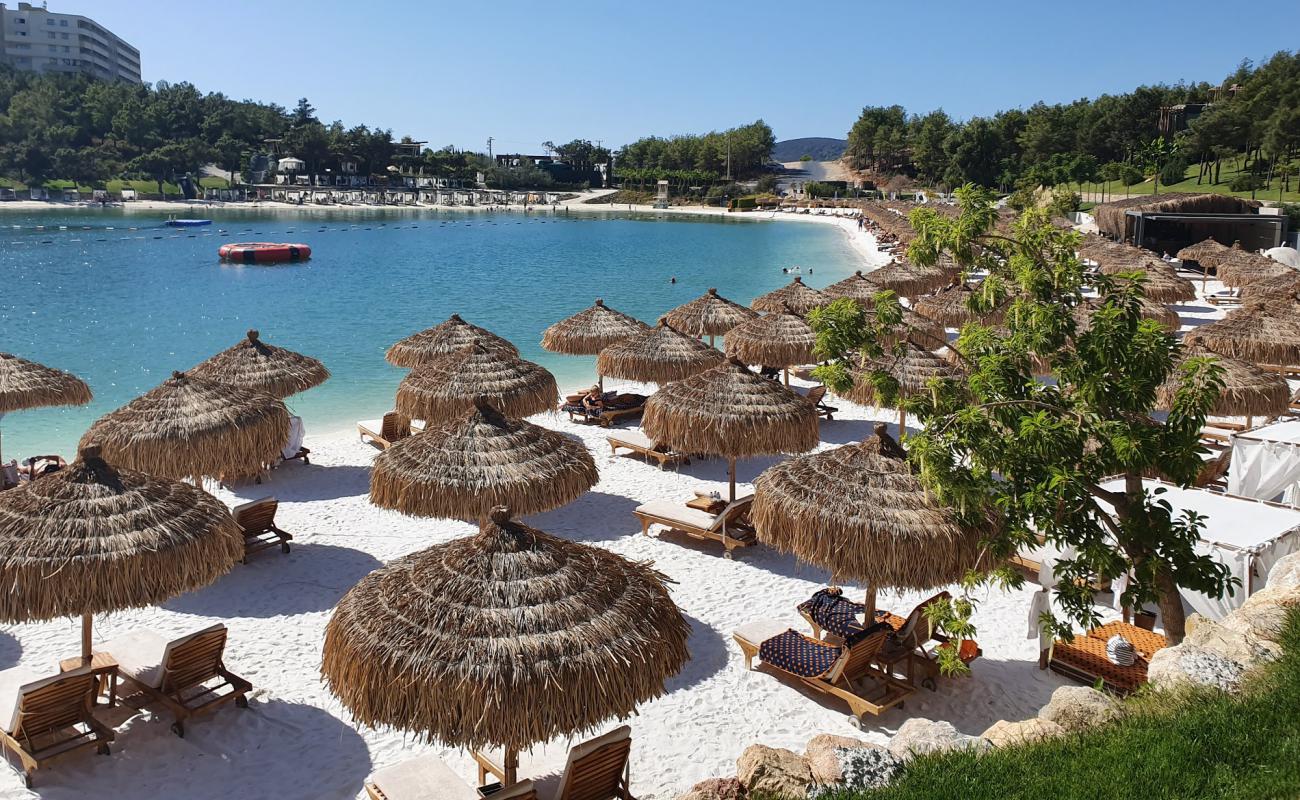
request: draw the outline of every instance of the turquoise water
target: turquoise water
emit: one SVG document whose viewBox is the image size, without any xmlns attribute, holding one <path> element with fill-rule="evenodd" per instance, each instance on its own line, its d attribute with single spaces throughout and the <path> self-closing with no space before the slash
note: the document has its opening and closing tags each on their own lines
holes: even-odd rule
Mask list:
<svg viewBox="0 0 1300 800">
<path fill-rule="evenodd" d="M 790 280 L 780 269 L 798 264 L 816 271 L 804 281 L 819 288 L 852 272 L 858 260 L 840 231 L 830 226 L 784 222 L 607 215 L 365 211 L 306 217 L 211 210 L 212 228 L 186 231 L 162 227 L 167 215 L 111 210 L 0 214 L 0 349 L 70 371 L 88 381 L 96 397 L 88 407 L 15 412 L 3 419 L 5 459 L 46 452 L 69 454 L 91 421 L 240 339 L 248 328 L 258 328 L 266 341 L 321 358 L 334 374 L 324 385 L 287 400 L 313 433 L 337 429 L 388 410 L 404 371 L 387 365 L 382 354 L 393 341 L 458 314 L 515 342 L 523 356 L 554 371 L 562 389 L 573 389 L 591 380 L 594 359 L 549 354 L 538 345 L 544 327 L 603 298 L 613 307 L 648 321 L 716 285 L 722 294 L 743 303 Z M 215 250 L 224 241 L 298 241 L 314 248 L 309 263 L 275 266 L 230 266 L 219 263 Z"/>
</svg>

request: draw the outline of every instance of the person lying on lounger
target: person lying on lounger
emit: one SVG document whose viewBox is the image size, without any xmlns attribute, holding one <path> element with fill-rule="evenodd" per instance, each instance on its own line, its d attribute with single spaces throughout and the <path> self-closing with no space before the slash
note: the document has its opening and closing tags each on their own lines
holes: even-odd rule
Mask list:
<svg viewBox="0 0 1300 800">
<path fill-rule="evenodd" d="M 67 466 L 67 462 L 61 456 L 53 455 L 42 455 L 25 459 L 18 468 L 19 474 L 29 479 L 35 479 L 59 471 Z"/>
<path fill-rule="evenodd" d="M 598 415 L 603 412 L 605 405 L 604 396 L 599 385 L 593 385 L 582 399 L 582 404 L 585 411 L 590 415 Z"/>
</svg>

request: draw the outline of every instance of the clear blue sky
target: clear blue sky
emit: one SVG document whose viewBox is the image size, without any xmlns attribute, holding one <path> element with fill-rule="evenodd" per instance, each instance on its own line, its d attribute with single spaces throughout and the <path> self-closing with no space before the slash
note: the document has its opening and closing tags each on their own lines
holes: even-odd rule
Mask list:
<svg viewBox="0 0 1300 800">
<path fill-rule="evenodd" d="M 765 118 L 780 139 L 810 136 L 844 136 L 863 105 L 900 103 L 913 113 L 941 107 L 959 119 L 1013 107 L 1128 90 L 1141 83 L 1219 81 L 1243 58 L 1259 60 L 1298 43 L 1296 15 L 1267 13 L 1250 24 L 1221 2 L 931 0 L 927 2 L 724 2 L 720 0 L 447 3 L 430 0 L 207 0 L 50 0 L 51 9 L 91 15 L 140 49 L 145 80 L 191 81 L 202 90 L 291 105 L 308 96 L 323 121 L 378 125 L 431 143 L 483 149 L 487 136 L 495 137 L 497 151 L 537 149 L 544 140 L 599 139 L 616 146 L 643 135 L 701 132 Z M 1288 0 L 1273 11 L 1298 8 Z"/>
</svg>

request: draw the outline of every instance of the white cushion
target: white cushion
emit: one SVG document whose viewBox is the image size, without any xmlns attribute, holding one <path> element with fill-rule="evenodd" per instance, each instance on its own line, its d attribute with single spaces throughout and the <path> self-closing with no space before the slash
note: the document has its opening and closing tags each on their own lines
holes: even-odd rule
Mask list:
<svg viewBox="0 0 1300 800">
<path fill-rule="evenodd" d="M 41 675 L 28 668 L 17 666 L 0 672 L 0 724 L 6 724 L 5 731 L 11 733 L 15 730 L 18 722 L 16 718 L 20 697 L 24 687 L 28 684 L 42 679 Z"/>
<path fill-rule="evenodd" d="M 169 643 L 167 640 L 150 630 L 140 629 L 100 644 L 96 649 L 109 653 L 117 662 L 120 673 L 143 685 L 159 689 L 162 681 L 162 662 Z"/>
<path fill-rule="evenodd" d="M 756 645 L 760 644 L 768 639 L 786 632 L 792 628 L 788 623 L 769 618 L 752 621 L 741 626 L 734 631 L 733 635 L 737 638 Z"/>
<path fill-rule="evenodd" d="M 690 527 L 706 530 L 711 529 L 718 516 L 696 509 L 687 507 L 682 501 L 674 500 L 654 500 L 641 505 L 636 508 L 636 512 L 655 517 L 663 518 Z"/>
<path fill-rule="evenodd" d="M 382 419 L 372 419 L 357 422 L 358 429 L 363 429 L 368 432 L 372 432 L 378 434 L 382 429 Z"/>
<path fill-rule="evenodd" d="M 390 800 L 478 800 L 478 792 L 453 771 L 433 751 L 381 769 L 372 774 L 370 781 Z"/>
<path fill-rule="evenodd" d="M 612 443 L 642 448 L 648 450 L 653 450 L 656 446 L 656 442 L 638 430 L 627 430 L 615 435 L 608 436 L 607 439 Z"/>
</svg>

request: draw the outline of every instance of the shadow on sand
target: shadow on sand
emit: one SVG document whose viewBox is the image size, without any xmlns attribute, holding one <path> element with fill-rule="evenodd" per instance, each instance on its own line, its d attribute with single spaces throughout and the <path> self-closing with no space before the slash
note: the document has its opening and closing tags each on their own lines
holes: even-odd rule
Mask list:
<svg viewBox="0 0 1300 800">
<path fill-rule="evenodd" d="M 368 495 L 371 469 L 367 466 L 345 465 L 332 466 L 292 463 L 280 467 L 264 476 L 261 484 L 249 482 L 227 486 L 228 490 L 241 499 L 251 500 L 269 496 L 288 502 L 327 500 Z"/>
<path fill-rule="evenodd" d="M 15 636 L 7 631 L 0 631 L 0 669 L 6 669 L 16 665 L 20 661 L 23 650 L 21 643 Z"/>
<path fill-rule="evenodd" d="M 720 633 L 702 621 L 687 614 L 682 614 L 693 628 L 687 643 L 691 658 L 680 672 L 665 682 L 667 693 L 690 689 L 726 668 L 728 657 L 726 641 Z"/>
</svg>

